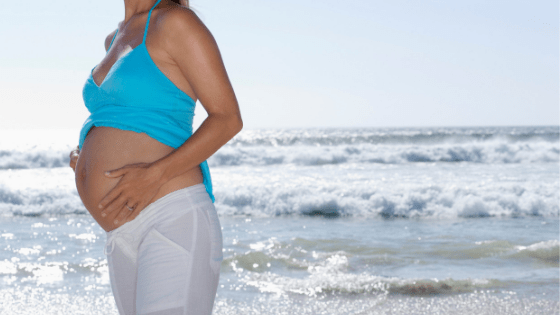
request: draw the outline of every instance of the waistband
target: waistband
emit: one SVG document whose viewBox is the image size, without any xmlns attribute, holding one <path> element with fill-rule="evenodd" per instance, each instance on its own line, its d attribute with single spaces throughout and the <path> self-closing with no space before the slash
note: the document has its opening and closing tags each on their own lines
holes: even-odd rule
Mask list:
<svg viewBox="0 0 560 315">
<path fill-rule="evenodd" d="M 158 199 L 142 210 L 136 218 L 111 231 L 107 232 L 107 242 L 104 249 L 104 253 L 109 256 L 112 252 L 116 241 L 121 238 L 130 243 L 134 242 L 134 235 L 128 231 L 141 225 L 147 221 L 158 215 L 158 209 L 160 209 L 166 205 L 177 200 L 184 200 L 191 206 L 195 206 L 202 203 L 211 201 L 204 184 L 201 183 L 174 191 Z M 107 248 L 110 246 L 109 251 Z"/>
</svg>

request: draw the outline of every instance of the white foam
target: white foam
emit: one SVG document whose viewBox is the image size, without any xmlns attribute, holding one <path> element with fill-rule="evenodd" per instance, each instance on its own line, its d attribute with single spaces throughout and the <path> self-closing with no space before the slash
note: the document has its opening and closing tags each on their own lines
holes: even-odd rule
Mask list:
<svg viewBox="0 0 560 315">
<path fill-rule="evenodd" d="M 343 144 L 335 146 L 310 145 L 286 146 L 240 146 L 226 145 L 217 152 L 209 159 L 210 167 L 244 165 L 270 165 L 277 164 L 316 165 L 354 163 L 370 163 L 397 164 L 421 162 L 453 163 L 458 162 L 464 162 L 492 164 L 529 163 L 558 163 L 560 156 L 560 148 L 559 143 L 544 141 L 530 143 L 508 142 L 501 140 L 481 142 L 476 141 L 458 144 L 454 143 L 440 143 L 420 145 L 414 144 L 370 144 L 366 143 L 354 144 Z"/>
<path fill-rule="evenodd" d="M 543 216 L 557 217 L 559 213 L 559 186 L 557 162 L 560 152 L 557 129 L 543 128 L 469 128 L 465 129 L 441 128 L 390 130 L 367 129 L 363 130 L 270 130 L 248 131 L 240 134 L 209 160 L 215 192 L 218 213 L 223 216 L 252 216 L 301 215 L 427 218 Z M 44 136 L 45 143 L 37 144 L 27 141 L 0 144 L 0 168 L 7 166 L 23 169 L 0 169 L 0 215 L 50 215 L 87 213 L 76 191 L 73 171 L 67 166 L 69 150 L 73 147 L 68 142 L 69 134 L 59 132 L 60 139 L 36 133 L 27 136 Z"/>
<path fill-rule="evenodd" d="M 370 163 L 397 164 L 423 162 L 448 163 L 463 162 L 493 164 L 528 163 L 557 163 L 560 158 L 560 146 L 557 129 L 544 127 L 538 128 L 521 128 L 521 132 L 510 128 L 483 128 L 459 129 L 455 128 L 409 129 L 338 129 L 322 130 L 318 129 L 272 130 L 244 130 L 212 156 L 208 161 L 211 167 L 246 165 L 264 166 L 282 164 L 307 165 L 315 165 L 355 163 Z M 14 169 L 68 167 L 69 153 L 77 144 L 78 130 L 38 130 L 28 131 L 0 132 L 0 169 Z"/>
<path fill-rule="evenodd" d="M 436 218 L 542 216 L 558 217 L 559 210 L 558 197 L 558 179 L 541 177 L 542 182 L 522 181 L 523 174 L 510 173 L 513 180 L 500 181 L 499 176 L 511 170 L 488 167 L 482 170 L 478 165 L 470 168 L 449 170 L 434 168 L 424 171 L 418 168 L 367 168 L 358 166 L 354 168 L 300 169 L 280 168 L 269 170 L 267 176 L 261 178 L 261 171 L 255 168 L 224 172 L 214 171 L 213 176 L 216 187 L 215 194 L 217 207 L 220 215 L 232 216 L 241 215 L 258 217 L 295 214 L 300 215 L 346 215 L 370 217 Z M 483 173 L 490 178 L 486 181 L 481 180 L 478 173 Z"/>
<path fill-rule="evenodd" d="M 558 265 L 560 257 L 560 241 L 556 240 L 550 240 L 536 243 L 526 246 L 516 246 L 517 253 L 513 253 L 512 257 L 522 258 L 529 257 L 541 261 Z"/>
</svg>

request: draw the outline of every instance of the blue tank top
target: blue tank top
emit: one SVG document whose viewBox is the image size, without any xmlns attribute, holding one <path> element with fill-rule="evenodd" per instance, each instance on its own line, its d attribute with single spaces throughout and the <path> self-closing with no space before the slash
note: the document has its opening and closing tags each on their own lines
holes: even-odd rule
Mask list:
<svg viewBox="0 0 560 315">
<path fill-rule="evenodd" d="M 94 126 L 104 126 L 144 133 L 164 144 L 177 149 L 193 134 L 192 125 L 196 102 L 188 95 L 181 90 L 162 73 L 153 61 L 147 50 L 145 42 L 152 11 L 161 0 L 158 0 L 148 13 L 143 39 L 141 44 L 115 62 L 99 86 L 94 82 L 92 74 L 95 66 L 92 70 L 83 88 L 83 98 L 90 115 L 84 123 L 80 133 L 79 145 L 80 151 L 88 132 Z M 203 177 L 203 182 L 212 201 L 215 201 L 212 190 L 212 184 L 207 161 L 203 161 L 200 165 Z M 117 34 L 118 28 L 109 46 L 109 50 Z"/>
</svg>

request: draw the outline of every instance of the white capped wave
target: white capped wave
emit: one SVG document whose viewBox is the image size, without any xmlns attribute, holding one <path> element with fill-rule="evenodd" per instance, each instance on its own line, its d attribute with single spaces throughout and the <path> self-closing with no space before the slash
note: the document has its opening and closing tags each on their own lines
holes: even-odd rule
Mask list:
<svg viewBox="0 0 560 315">
<path fill-rule="evenodd" d="M 266 216 L 289 215 L 355 216 L 393 218 L 461 218 L 536 216 L 558 217 L 559 211 L 557 183 L 541 184 L 534 186 L 521 184 L 465 186 L 443 184 L 415 184 L 395 186 L 391 183 L 382 185 L 342 182 L 319 183 L 306 180 L 300 182 L 277 185 L 228 187 L 227 189 L 217 189 L 216 202 L 220 215 L 233 216 Z"/>
<path fill-rule="evenodd" d="M 472 142 L 461 144 L 431 144 L 427 145 L 409 144 L 363 144 L 328 146 L 254 146 L 250 147 L 227 145 L 214 154 L 209 160 L 209 166 L 266 165 L 282 164 L 309 165 L 341 164 L 348 163 L 367 163 L 398 164 L 424 162 L 445 163 L 466 162 L 490 164 L 527 163 L 558 163 L 560 156 L 560 144 L 546 141 L 530 143 L 507 143 L 499 141 L 489 141 L 487 142 Z"/>
<path fill-rule="evenodd" d="M 78 130 L 0 130 L 0 170 L 5 169 L 55 168 L 68 166 L 70 151 L 77 146 Z"/>
<path fill-rule="evenodd" d="M 69 155 L 71 148 L 66 148 L 62 150 L 59 150 L 30 149 L 25 151 L 0 151 L 0 169 L 22 169 L 45 168 L 50 168 L 69 167 Z"/>
<path fill-rule="evenodd" d="M 263 147 L 259 146 L 239 147 L 228 145 L 223 147 L 208 159 L 209 167 L 221 167 L 245 165 L 264 166 L 270 165 L 287 164 L 307 166 L 316 166 L 329 164 L 364 163 L 399 164 L 425 162 L 432 163 L 449 163 L 464 162 L 488 164 L 531 163 L 558 163 L 560 159 L 560 149 L 557 143 L 544 142 L 527 144 L 519 143 L 470 143 L 461 145 L 451 144 L 425 145 L 373 145 L 369 144 L 330 146 L 309 146 Z M 68 167 L 70 147 L 55 150 L 31 149 L 24 151 L 0 151 L 0 169 L 23 169 Z"/>
<path fill-rule="evenodd" d="M 303 176 L 300 181 L 296 178 L 281 184 L 262 185 L 258 182 L 238 182 L 234 185 L 228 184 L 235 181 L 235 176 L 215 188 L 216 207 L 220 216 L 244 216 L 271 217 L 281 215 L 299 215 L 312 216 L 317 215 L 331 217 L 346 216 L 390 218 L 472 218 L 534 216 L 559 217 L 558 183 L 501 183 L 490 185 L 474 185 L 470 186 L 426 183 L 412 183 L 405 185 L 367 183 L 342 180 L 337 182 L 313 181 Z M 51 187 L 18 187 L 14 184 L 9 186 L 0 184 L 0 215 L 8 216 L 17 215 L 29 216 L 83 214 L 88 214 L 70 180 L 66 179 L 68 187 L 59 186 L 64 176 L 60 175 L 51 182 Z"/>
<path fill-rule="evenodd" d="M 560 242 L 557 240 L 550 240 L 546 241 L 540 242 L 526 246 L 516 246 L 517 253 L 512 254 L 512 257 L 521 258 L 527 257 L 532 258 L 546 262 L 558 264 L 560 256 Z"/>
<path fill-rule="evenodd" d="M 543 126 L 529 127 L 440 127 L 400 128 L 324 128 L 302 129 L 268 129 L 244 130 L 229 142 L 233 145 L 238 146 L 331 146 L 347 144 L 360 144 L 364 143 L 375 144 L 410 144 L 461 143 L 490 141 L 515 142 L 519 141 L 526 142 L 540 141 L 559 142 L 560 128 L 556 126 Z"/>
<path fill-rule="evenodd" d="M 0 185 L 0 215 L 7 216 L 32 216 L 55 215 L 80 214 L 86 214 L 87 212 L 75 190 L 55 190 L 47 189 L 43 190 L 35 189 L 24 189 L 26 190 L 12 189 L 7 186 Z"/>
<path fill-rule="evenodd" d="M 247 165 L 261 166 L 285 164 L 300 165 L 314 165 L 360 163 L 398 164 L 423 162 L 436 163 L 447 163 L 464 162 L 490 164 L 529 163 L 558 163 L 560 159 L 560 143 L 557 129 L 552 127 L 530 128 L 478 128 L 372 129 L 323 129 L 267 130 L 253 130 L 243 131 L 208 159 L 210 167 L 217 167 Z M 0 143 L 0 169 L 23 169 L 68 167 L 69 151 L 77 145 L 69 139 L 68 133 L 40 140 L 33 137 L 23 142 L 7 142 L 3 138 Z"/>
</svg>

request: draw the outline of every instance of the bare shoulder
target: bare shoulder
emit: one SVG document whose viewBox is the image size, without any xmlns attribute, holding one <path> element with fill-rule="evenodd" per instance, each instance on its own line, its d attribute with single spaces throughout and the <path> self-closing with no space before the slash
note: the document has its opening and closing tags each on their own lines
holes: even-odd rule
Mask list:
<svg viewBox="0 0 560 315">
<path fill-rule="evenodd" d="M 108 51 L 110 44 L 113 39 L 113 38 L 117 31 L 117 29 L 116 29 L 108 35 L 105 40 L 105 50 Z"/>
<path fill-rule="evenodd" d="M 213 40 L 211 33 L 197 15 L 193 11 L 188 8 L 176 5 L 165 8 L 163 11 L 158 17 L 158 21 L 156 27 L 161 36 L 166 40 L 167 44 L 179 41 L 188 41 Z"/>
</svg>

